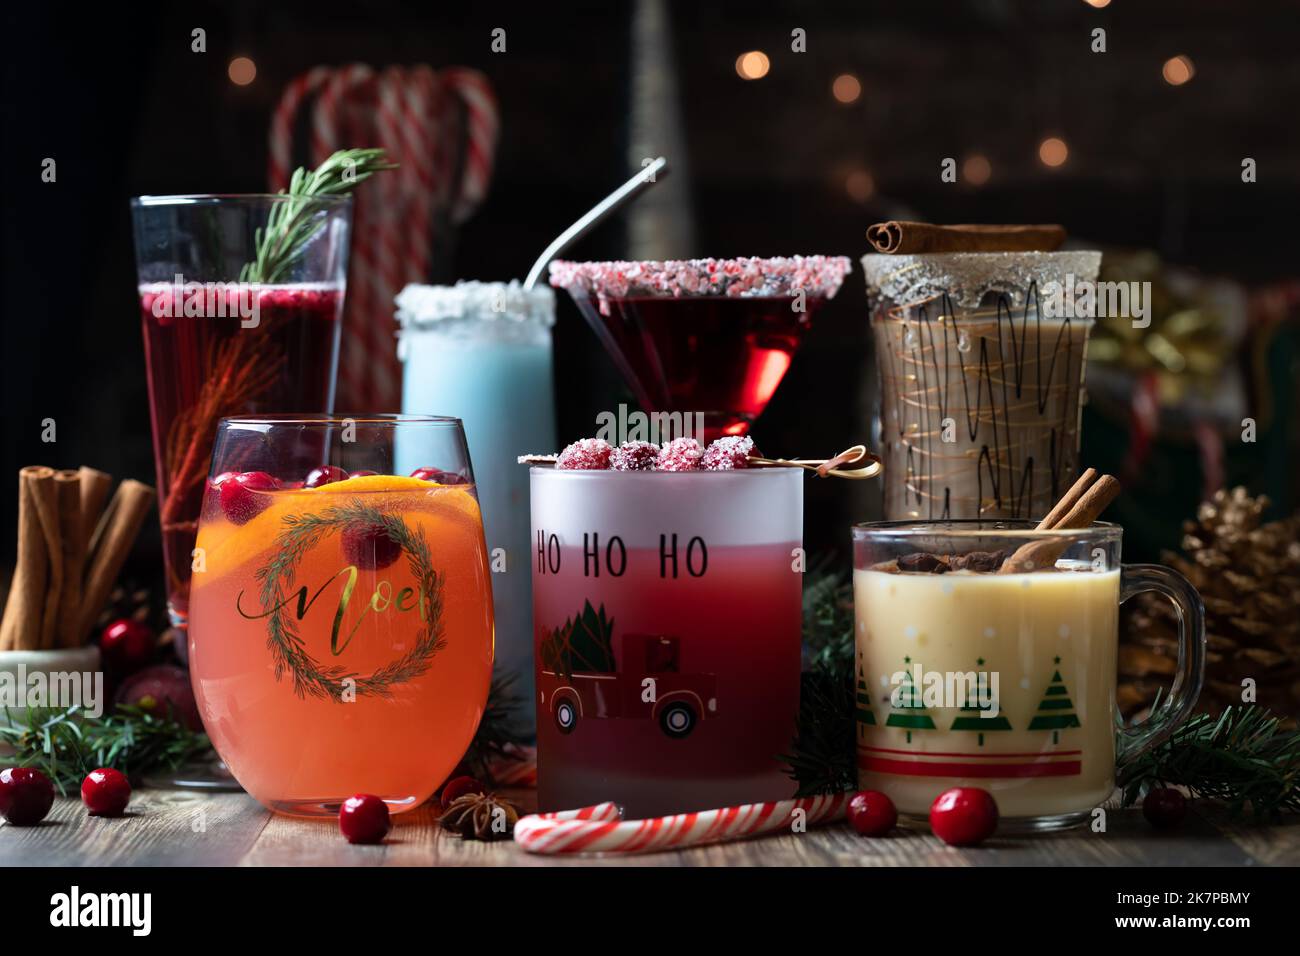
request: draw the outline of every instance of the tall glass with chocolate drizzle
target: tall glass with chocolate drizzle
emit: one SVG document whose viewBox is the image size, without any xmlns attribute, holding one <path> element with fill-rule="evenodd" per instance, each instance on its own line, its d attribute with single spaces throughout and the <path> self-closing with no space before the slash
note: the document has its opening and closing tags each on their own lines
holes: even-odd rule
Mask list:
<svg viewBox="0 0 1300 956">
<path fill-rule="evenodd" d="M 884 517 L 889 520 L 993 517 L 1039 519 L 1071 484 L 1077 470 L 1086 342 L 1094 319 L 1074 314 L 1068 292 L 1060 301 L 1066 309 L 1044 308 L 1046 296 L 1097 279 L 1100 252 L 1027 250 L 873 254 L 863 257 L 881 390 L 879 445 L 884 456 Z M 921 248 L 976 248 L 1000 244 L 998 235 L 958 236 L 955 244 L 936 227 Z M 1030 244 L 1058 245 L 1064 235 L 1032 236 Z"/>
</svg>

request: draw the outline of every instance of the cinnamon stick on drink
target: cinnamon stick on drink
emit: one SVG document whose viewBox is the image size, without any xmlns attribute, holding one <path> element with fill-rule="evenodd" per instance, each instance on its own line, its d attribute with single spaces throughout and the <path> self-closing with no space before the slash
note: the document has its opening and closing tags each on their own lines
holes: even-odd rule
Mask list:
<svg viewBox="0 0 1300 956">
<path fill-rule="evenodd" d="M 1053 251 L 1059 249 L 1066 239 L 1066 232 L 1062 226 L 1053 224 L 1035 225 L 941 225 L 909 221 L 888 221 L 869 226 L 866 237 L 878 253 L 889 254 L 1019 251 Z"/>
<path fill-rule="evenodd" d="M 1035 529 L 1048 530 L 1081 529 L 1089 527 L 1120 493 L 1120 484 L 1113 476 L 1103 475 L 1098 478 L 1095 469 L 1088 468 Z M 1017 573 L 1054 568 L 1056 561 L 1067 548 L 1070 542 L 1066 540 L 1036 540 L 1023 545 L 1004 561 L 997 573 L 1003 574 Z"/>
</svg>

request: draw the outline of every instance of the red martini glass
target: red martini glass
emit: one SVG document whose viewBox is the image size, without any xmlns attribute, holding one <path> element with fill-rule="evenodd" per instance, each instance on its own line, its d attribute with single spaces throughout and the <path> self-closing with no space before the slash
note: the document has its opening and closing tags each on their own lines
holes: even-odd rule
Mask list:
<svg viewBox="0 0 1300 956">
<path fill-rule="evenodd" d="M 569 292 L 647 413 L 702 413 L 707 441 L 723 435 L 744 435 L 764 409 L 786 372 L 817 309 L 836 294 L 851 265 L 846 257 L 811 257 L 712 259 L 653 262 L 553 262 L 550 266 L 550 283 Z"/>
</svg>

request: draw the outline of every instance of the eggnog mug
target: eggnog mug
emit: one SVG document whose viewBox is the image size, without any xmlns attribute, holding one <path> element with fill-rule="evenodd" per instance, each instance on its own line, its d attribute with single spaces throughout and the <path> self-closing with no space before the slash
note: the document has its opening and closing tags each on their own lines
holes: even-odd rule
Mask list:
<svg viewBox="0 0 1300 956">
<path fill-rule="evenodd" d="M 1061 829 L 1086 823 L 1092 810 L 1113 794 L 1117 766 L 1156 746 L 1191 714 L 1204 679 L 1205 638 L 1202 602 L 1192 585 L 1176 571 L 1157 565 L 1120 565 L 1122 528 L 1101 522 L 1084 529 L 1037 531 L 1031 522 L 956 520 L 944 522 L 886 522 L 854 526 L 857 749 L 860 787 L 888 793 L 905 823 L 924 823 L 935 796 L 953 786 L 988 789 L 1000 807 L 1002 832 Z M 1174 603 L 1179 621 L 1179 663 L 1171 691 L 1149 719 L 1127 728 L 1120 723 L 1116 702 L 1119 604 L 1142 591 L 1159 592 Z M 999 573 L 1005 558 L 1031 542 L 1059 558 L 1040 570 Z"/>
</svg>

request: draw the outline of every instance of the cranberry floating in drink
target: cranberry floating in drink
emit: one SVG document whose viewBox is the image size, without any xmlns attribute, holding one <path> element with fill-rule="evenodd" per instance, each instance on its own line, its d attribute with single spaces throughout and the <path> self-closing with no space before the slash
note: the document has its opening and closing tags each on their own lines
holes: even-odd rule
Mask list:
<svg viewBox="0 0 1300 956">
<path fill-rule="evenodd" d="M 746 433 L 754 420 L 761 414 L 787 370 L 817 309 L 836 294 L 851 265 L 846 257 L 798 256 L 786 258 L 709 259 L 655 262 L 553 262 L 550 266 L 550 284 L 568 290 L 647 412 L 702 414 L 706 439 Z"/>
</svg>

